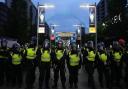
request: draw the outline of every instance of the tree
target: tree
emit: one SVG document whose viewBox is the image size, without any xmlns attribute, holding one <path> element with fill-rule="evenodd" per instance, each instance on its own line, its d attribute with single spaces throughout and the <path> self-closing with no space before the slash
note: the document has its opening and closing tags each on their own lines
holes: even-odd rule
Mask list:
<svg viewBox="0 0 128 89">
<path fill-rule="evenodd" d="M 19 40 L 25 42 L 23 41 L 27 41 L 28 37 L 28 28 L 27 30 L 28 25 L 28 21 L 27 17 L 28 19 L 27 14 L 27 4 L 25 0 L 12 0 L 10 12 L 9 25 L 8 32 L 7 33 L 9 37 L 15 38 Z"/>
</svg>

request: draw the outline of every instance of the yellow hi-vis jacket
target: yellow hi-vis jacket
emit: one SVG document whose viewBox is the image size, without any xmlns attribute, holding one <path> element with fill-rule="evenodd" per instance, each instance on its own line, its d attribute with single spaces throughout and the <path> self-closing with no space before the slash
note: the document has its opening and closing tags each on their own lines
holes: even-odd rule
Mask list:
<svg viewBox="0 0 128 89">
<path fill-rule="evenodd" d="M 70 58 L 69 61 L 70 66 L 78 66 L 79 64 L 80 59 L 78 55 L 76 54 L 70 54 L 69 57 Z"/>
<path fill-rule="evenodd" d="M 63 56 L 63 51 L 61 50 L 57 50 L 56 54 L 57 60 L 60 60 Z"/>
<path fill-rule="evenodd" d="M 42 53 L 41 57 L 41 61 L 44 62 L 50 62 L 51 57 L 49 52 L 47 51 L 49 50 L 46 50 Z"/>
<path fill-rule="evenodd" d="M 11 54 L 12 58 L 12 63 L 13 65 L 17 65 L 21 64 L 22 56 L 18 54 Z"/>
<path fill-rule="evenodd" d="M 88 55 L 87 57 L 88 61 L 93 61 L 91 62 L 95 61 L 95 59 L 96 53 L 95 55 L 94 51 L 90 51 L 89 50 Z"/>
<path fill-rule="evenodd" d="M 122 53 L 118 52 L 114 52 L 116 53 L 113 53 L 114 59 L 114 61 L 119 62 L 120 62 L 120 61 L 122 57 Z"/>
<path fill-rule="evenodd" d="M 102 62 L 106 62 L 107 60 L 107 54 L 103 53 L 101 54 L 99 54 L 99 58 Z"/>
<path fill-rule="evenodd" d="M 36 50 L 33 48 L 28 48 L 27 50 L 27 54 L 26 58 L 29 60 L 32 60 L 36 58 Z"/>
</svg>

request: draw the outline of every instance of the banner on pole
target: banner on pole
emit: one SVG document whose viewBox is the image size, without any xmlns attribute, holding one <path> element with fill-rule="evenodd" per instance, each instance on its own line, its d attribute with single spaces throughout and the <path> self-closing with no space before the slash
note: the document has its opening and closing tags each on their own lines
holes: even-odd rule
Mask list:
<svg viewBox="0 0 128 89">
<path fill-rule="evenodd" d="M 96 33 L 96 25 L 95 27 L 96 21 L 96 16 L 95 5 L 94 7 L 90 7 L 89 10 L 89 33 Z"/>
<path fill-rule="evenodd" d="M 89 27 L 89 33 L 96 33 L 96 28 L 94 27 Z"/>
<path fill-rule="evenodd" d="M 45 27 L 39 27 L 38 29 L 38 33 L 45 33 Z"/>
<path fill-rule="evenodd" d="M 45 33 L 45 8 L 41 6 L 38 6 L 38 33 Z"/>
</svg>

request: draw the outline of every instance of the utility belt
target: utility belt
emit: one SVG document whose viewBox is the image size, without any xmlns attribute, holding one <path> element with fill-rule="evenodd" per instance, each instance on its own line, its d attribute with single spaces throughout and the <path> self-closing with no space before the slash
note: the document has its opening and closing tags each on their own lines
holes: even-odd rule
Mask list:
<svg viewBox="0 0 128 89">
<path fill-rule="evenodd" d="M 0 58 L 0 62 L 10 62 L 8 58 Z"/>
<path fill-rule="evenodd" d="M 108 63 L 105 61 L 106 62 L 101 61 L 101 62 L 105 67 Z"/>
<path fill-rule="evenodd" d="M 118 62 L 114 60 L 114 64 L 115 62 L 116 66 L 120 66 L 121 62 L 120 61 Z"/>
<path fill-rule="evenodd" d="M 43 64 L 46 65 L 50 65 L 52 63 L 50 62 L 43 62 L 41 61 L 42 66 Z"/>
<path fill-rule="evenodd" d="M 37 61 L 35 59 L 31 60 L 30 59 L 26 59 L 27 61 L 27 63 L 35 63 Z"/>
<path fill-rule="evenodd" d="M 87 66 L 93 66 L 94 67 L 95 66 L 95 62 L 93 61 L 89 61 L 89 59 L 87 62 Z"/>
<path fill-rule="evenodd" d="M 7 60 L 5 59 L 1 59 L 0 57 L 0 62 L 7 62 Z"/>
</svg>

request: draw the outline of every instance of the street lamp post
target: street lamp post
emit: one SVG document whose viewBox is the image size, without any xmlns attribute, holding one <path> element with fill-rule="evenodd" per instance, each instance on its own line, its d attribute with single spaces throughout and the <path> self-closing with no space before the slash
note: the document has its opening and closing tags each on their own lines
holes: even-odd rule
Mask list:
<svg viewBox="0 0 128 89">
<path fill-rule="evenodd" d="M 77 27 L 77 31 L 80 35 L 80 47 L 82 47 L 82 35 L 81 37 L 82 28 L 81 30 L 82 24 L 77 24 L 72 26 Z"/>
<path fill-rule="evenodd" d="M 81 3 L 80 8 L 94 8 L 95 10 L 95 24 L 94 22 L 95 28 L 95 35 L 96 33 L 95 38 L 95 48 L 97 52 L 97 22 L 96 18 L 97 14 L 96 16 L 97 13 L 96 8 L 96 3 L 93 5 L 86 4 L 82 4 Z M 90 17 L 91 17 L 91 16 L 90 15 Z"/>
<path fill-rule="evenodd" d="M 38 14 L 37 14 L 37 48 L 39 44 L 38 40 L 39 40 L 39 28 L 40 26 L 39 25 L 44 25 L 44 27 L 41 28 L 41 30 L 45 30 L 45 11 L 47 9 L 56 7 L 54 5 L 51 4 L 43 4 L 43 5 L 40 5 L 38 1 L 38 5 L 37 8 L 38 8 Z M 41 32 L 44 33 L 45 31 Z M 43 9 L 41 10 L 41 9 Z M 43 11 L 42 10 L 43 10 Z M 42 11 L 42 12 L 41 11 Z"/>
</svg>

